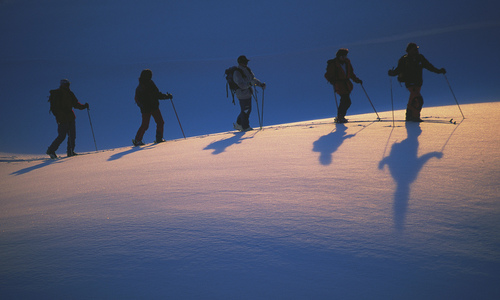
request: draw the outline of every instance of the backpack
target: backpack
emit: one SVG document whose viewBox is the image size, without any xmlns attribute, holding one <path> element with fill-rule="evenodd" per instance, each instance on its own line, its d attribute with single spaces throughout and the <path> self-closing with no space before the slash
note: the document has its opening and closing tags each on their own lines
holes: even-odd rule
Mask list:
<svg viewBox="0 0 500 300">
<path fill-rule="evenodd" d="M 324 75 L 325 78 L 329 83 L 333 84 L 334 77 L 335 73 L 335 68 L 334 61 L 335 60 L 331 59 L 327 61 L 327 65 L 326 72 Z"/>
<path fill-rule="evenodd" d="M 235 91 L 240 87 L 234 82 L 233 77 L 234 72 L 237 71 L 243 76 L 245 76 L 241 69 L 240 70 L 237 66 L 233 66 L 225 70 L 226 86 L 226 90 L 227 98 L 229 94 L 228 90 L 232 91 L 231 92 L 232 98 L 232 103 L 235 104 L 234 95 Z"/>
<path fill-rule="evenodd" d="M 406 55 L 404 55 L 400 60 L 398 63 L 399 73 L 397 76 L 397 78 L 398 82 L 403 83 L 405 83 L 407 79 L 406 72 L 408 68 L 407 66 L 408 62 L 408 56 Z"/>
<path fill-rule="evenodd" d="M 50 105 L 49 112 L 49 113 L 51 112 L 54 116 L 59 107 L 61 102 L 61 94 L 59 89 L 54 89 L 56 90 L 50 90 L 50 93 L 48 101 Z"/>
<path fill-rule="evenodd" d="M 406 78 L 404 72 L 403 74 L 402 72 L 398 74 L 397 78 L 398 82 L 402 83 L 406 82 Z"/>
</svg>

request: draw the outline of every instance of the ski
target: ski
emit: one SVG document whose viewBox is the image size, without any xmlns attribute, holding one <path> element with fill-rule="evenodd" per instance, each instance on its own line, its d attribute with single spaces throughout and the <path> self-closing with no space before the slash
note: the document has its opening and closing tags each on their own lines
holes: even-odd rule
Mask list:
<svg viewBox="0 0 500 300">
<path fill-rule="evenodd" d="M 163 139 L 160 141 L 159 141 L 156 140 L 152 143 L 156 145 L 157 144 L 164 143 L 167 141 Z"/>
<path fill-rule="evenodd" d="M 446 120 L 434 119 L 425 119 L 421 121 L 423 122 L 417 122 L 407 121 L 403 119 L 397 119 L 393 122 L 397 122 L 399 123 L 403 122 L 414 123 L 430 123 L 447 124 L 451 124 L 456 125 L 457 123 L 458 122 L 453 119 L 451 119 L 447 121 Z M 372 123 L 379 122 L 392 122 L 394 121 L 391 119 L 382 119 L 378 120 L 349 120 L 346 122 L 337 122 L 334 119 L 334 123 L 338 124 L 338 123 L 342 124 L 343 123 Z"/>
<path fill-rule="evenodd" d="M 133 148 L 134 147 L 143 146 L 146 144 L 141 141 L 137 141 L 134 139 L 132 139 Z"/>
<path fill-rule="evenodd" d="M 338 123 L 339 124 L 344 123 L 348 123 L 349 121 L 349 120 L 344 118 L 342 119 L 338 119 L 336 116 L 334 119 L 334 123 Z"/>
<path fill-rule="evenodd" d="M 240 131 L 244 131 L 243 130 L 242 126 L 236 123 L 233 123 L 233 128 L 236 130 L 242 132 Z"/>
<path fill-rule="evenodd" d="M 352 120 L 344 118 L 340 120 L 336 116 L 334 119 L 334 123 L 350 123 L 367 122 L 377 122 L 387 118 L 380 118 L 377 114 L 377 118 L 374 120 Z"/>
<path fill-rule="evenodd" d="M 61 160 L 61 159 L 70 158 L 67 156 L 62 156 L 52 157 L 51 155 L 51 157 L 44 159 L 48 161 L 52 161 Z"/>
<path fill-rule="evenodd" d="M 243 129 L 242 126 L 236 123 L 233 123 L 233 128 L 238 131 L 240 132 L 244 132 L 251 131 L 254 129 L 251 127 L 246 128 L 248 129 Z"/>
<path fill-rule="evenodd" d="M 456 125 L 457 123 L 452 117 L 449 121 L 443 120 L 448 118 L 439 118 L 423 117 L 422 119 L 422 123 L 434 123 L 451 124 Z"/>
<path fill-rule="evenodd" d="M 442 120 L 438 118 L 430 119 L 433 117 L 423 117 L 423 122 L 427 122 L 442 123 L 448 123 L 456 125 L 457 121 L 452 118 L 448 121 Z M 445 119 L 444 117 L 443 119 Z"/>
</svg>

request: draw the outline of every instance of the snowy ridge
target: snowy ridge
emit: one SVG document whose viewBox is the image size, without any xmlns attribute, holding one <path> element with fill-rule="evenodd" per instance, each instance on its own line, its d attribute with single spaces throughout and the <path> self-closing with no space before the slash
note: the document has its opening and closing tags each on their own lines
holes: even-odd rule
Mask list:
<svg viewBox="0 0 500 300">
<path fill-rule="evenodd" d="M 463 105 L 464 121 L 456 105 L 422 109 L 423 116 L 432 116 L 422 123 L 392 122 L 392 112 L 380 112 L 381 122 L 373 113 L 349 117 L 352 123 L 334 124 L 328 119 L 270 126 L 245 133 L 229 132 L 193 137 L 138 147 L 125 147 L 69 158 L 50 160 L 37 155 L 0 154 L 0 234 L 0 293 L 8 298 L 70 298 L 276 299 L 492 299 L 500 297 L 500 207 L 498 182 L 500 171 L 500 138 L 494 122 L 500 117 L 500 102 Z M 402 120 L 404 111 L 395 111 L 396 120 Z"/>
</svg>

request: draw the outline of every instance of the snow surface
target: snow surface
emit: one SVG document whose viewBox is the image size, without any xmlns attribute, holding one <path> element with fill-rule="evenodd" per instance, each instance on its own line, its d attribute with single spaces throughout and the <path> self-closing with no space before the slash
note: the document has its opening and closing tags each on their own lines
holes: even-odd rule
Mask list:
<svg viewBox="0 0 500 300">
<path fill-rule="evenodd" d="M 2 154 L 0 160 L 0 294 L 2 299 L 500 299 L 500 203 L 499 199 L 500 141 L 496 122 L 500 117 L 500 102 L 463 105 L 464 121 L 456 105 L 422 109 L 426 123 L 403 123 L 404 111 L 396 110 L 394 128 L 391 112 L 379 113 L 383 121 L 378 122 L 374 113 L 349 117 L 352 123 L 335 125 L 328 119 L 272 126 L 245 133 L 229 132 L 192 137 L 137 148 L 127 147 L 54 160 L 37 155 Z"/>
</svg>

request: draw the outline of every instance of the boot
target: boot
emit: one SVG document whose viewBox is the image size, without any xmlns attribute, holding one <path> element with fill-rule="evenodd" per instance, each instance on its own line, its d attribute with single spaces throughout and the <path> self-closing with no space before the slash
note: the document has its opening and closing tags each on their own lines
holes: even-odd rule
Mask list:
<svg viewBox="0 0 500 300">
<path fill-rule="evenodd" d="M 134 146 L 139 146 L 146 145 L 141 141 L 137 141 L 139 140 L 132 139 L 132 142 Z"/>
<path fill-rule="evenodd" d="M 49 148 L 46 152 L 46 154 L 50 156 L 51 159 L 56 159 L 57 157 L 56 153 L 54 152 L 56 151 L 49 151 Z"/>
</svg>

